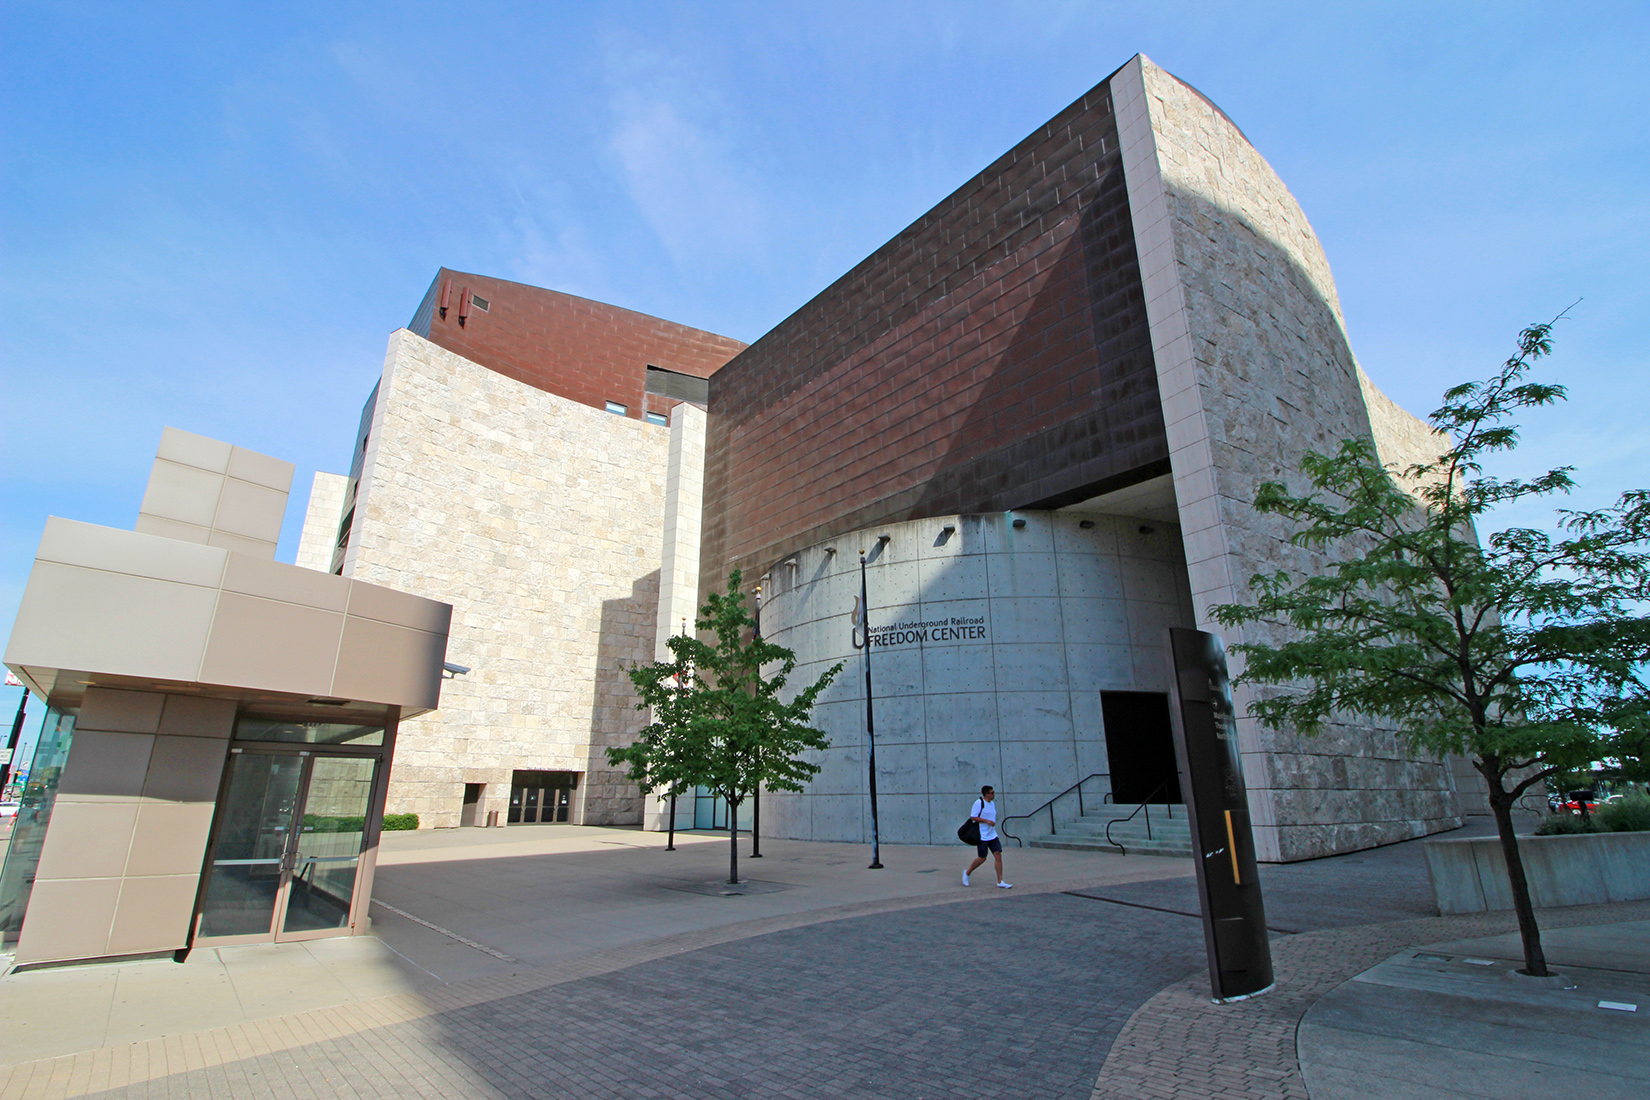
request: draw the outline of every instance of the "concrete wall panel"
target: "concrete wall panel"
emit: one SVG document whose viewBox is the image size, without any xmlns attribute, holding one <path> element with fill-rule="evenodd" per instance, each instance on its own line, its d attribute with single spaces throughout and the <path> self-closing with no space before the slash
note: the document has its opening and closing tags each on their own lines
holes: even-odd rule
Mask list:
<svg viewBox="0 0 1650 1100">
<path fill-rule="evenodd" d="M 158 732 L 175 737 L 227 738 L 231 735 L 236 711 L 235 700 L 174 695 L 168 695 L 165 701 Z"/>
<path fill-rule="evenodd" d="M 135 797 L 129 802 L 82 802 L 58 799 L 42 849 L 37 871 L 37 882 L 61 879 L 118 878 L 124 873 L 137 814 L 138 803 Z M 49 923 L 63 915 L 50 910 L 42 912 L 32 897 L 25 926 L 37 923 Z"/>
<path fill-rule="evenodd" d="M 200 668 L 200 678 L 206 682 L 320 696 L 330 695 L 345 616 L 312 608 L 225 592 L 219 599 L 210 637 Z"/>
<path fill-rule="evenodd" d="M 37 561 L 29 578 L 7 650 L 6 661 L 66 669 L 94 669 L 108 674 L 189 681 L 197 678 L 217 590 Z"/>
<path fill-rule="evenodd" d="M 123 955 L 175 951 L 186 943 L 198 882 L 197 873 L 149 877 L 128 877 L 122 881 L 108 940 L 107 955 Z"/>
<path fill-rule="evenodd" d="M 281 495 L 283 502 L 289 493 L 296 468 L 294 463 L 239 447 L 233 447 L 226 471 L 230 478 L 275 490 Z"/>
<path fill-rule="evenodd" d="M 164 428 L 157 450 L 157 457 L 176 463 L 220 474 L 227 474 L 234 447 L 230 444 L 168 426 Z"/>
<path fill-rule="evenodd" d="M 78 730 L 95 730 L 130 733 L 157 733 L 163 717 L 164 697 L 153 693 L 92 687 L 86 691 L 76 725 Z"/>
<path fill-rule="evenodd" d="M 201 872 L 215 806 L 212 802 L 173 803 L 147 801 L 138 806 L 130 849 L 123 872 L 127 877 L 188 875 L 198 877 Z"/>
<path fill-rule="evenodd" d="M 223 576 L 227 555 L 220 550 L 180 542 L 168 536 L 157 537 L 54 517 L 48 520 L 36 558 L 60 564 L 133 575 L 157 580 L 208 587 L 216 586 Z"/>
<path fill-rule="evenodd" d="M 1163 690 L 1163 627 L 1190 624 L 1176 576 L 1186 571 L 1174 525 L 1158 522 L 1161 538 L 1120 538 L 1119 529 L 1138 529 L 1140 521 L 1078 514 L 1018 513 L 1028 524 L 1016 530 L 1005 516 L 937 517 L 846 533 L 833 557 L 821 545 L 797 551 L 797 567 L 775 569 L 763 601 L 763 635 L 808 657 L 790 681 L 798 689 L 834 661 L 846 661 L 844 672 L 813 716 L 833 745 L 817 759 L 824 769 L 802 795 L 772 794 L 773 830 L 807 827 L 812 839 L 864 840 L 866 783 L 863 656 L 852 648 L 845 614 L 859 588 L 859 562 L 839 550 L 892 536 L 868 566 L 873 646 L 871 660 L 876 711 L 879 801 L 896 799 L 901 811 L 884 815 L 883 840 L 923 844 L 949 837 L 980 784 L 991 782 L 1014 812 L 1026 812 L 1090 774 L 1109 771 L 1099 710 L 1100 689 Z M 1072 583 L 1062 598 L 1060 578 L 1100 578 L 1096 584 Z M 807 814 L 788 806 L 793 800 L 813 803 Z M 1089 641 L 1068 644 L 1067 630 Z"/>
<path fill-rule="evenodd" d="M 93 879 L 37 880 L 31 891 L 30 914 L 49 915 L 49 919 L 26 920 L 20 935 L 16 958 L 21 963 L 100 957 L 108 953 L 109 938 L 121 886 L 119 877 Z"/>
<path fill-rule="evenodd" d="M 228 745 L 227 740 L 209 737 L 187 736 L 169 736 L 164 734 L 156 737 L 141 792 L 145 799 L 174 802 L 212 804 L 216 799 Z"/>
<path fill-rule="evenodd" d="M 331 694 L 338 697 L 379 701 L 406 700 L 410 706 L 433 709 L 439 705 L 440 671 L 446 654 L 447 636 L 350 616 L 346 619 Z"/>
<path fill-rule="evenodd" d="M 282 564 L 241 555 L 231 555 L 224 571 L 222 585 L 224 590 L 337 613 L 345 612 L 350 600 L 351 582 L 343 578 L 310 570 L 299 570 Z"/>
<path fill-rule="evenodd" d="M 212 525 L 218 531 L 260 541 L 274 542 L 278 540 L 287 502 L 287 491 L 232 478 L 225 480 Z"/>
<path fill-rule="evenodd" d="M 155 735 L 105 732 L 76 728 L 69 757 L 58 784 L 58 801 L 127 801 L 136 799 L 143 793 L 144 779 L 150 766 Z"/>
<path fill-rule="evenodd" d="M 153 465 L 150 479 L 140 507 L 140 513 L 197 526 L 212 527 L 225 481 L 223 475 L 157 458 Z"/>
</svg>

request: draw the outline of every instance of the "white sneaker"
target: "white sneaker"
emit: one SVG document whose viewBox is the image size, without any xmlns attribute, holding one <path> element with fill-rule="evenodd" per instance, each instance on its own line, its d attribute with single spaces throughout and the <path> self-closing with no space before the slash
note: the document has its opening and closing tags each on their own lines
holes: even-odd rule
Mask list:
<svg viewBox="0 0 1650 1100">
<path fill-rule="evenodd" d="M 962 874 L 962 884 L 965 886 L 970 886 L 970 881 L 969 872 L 965 870 Z"/>
<path fill-rule="evenodd" d="M 1012 888 L 1012 884 L 1005 882 L 1000 881 L 996 884 L 999 888 L 1008 889 Z"/>
</svg>

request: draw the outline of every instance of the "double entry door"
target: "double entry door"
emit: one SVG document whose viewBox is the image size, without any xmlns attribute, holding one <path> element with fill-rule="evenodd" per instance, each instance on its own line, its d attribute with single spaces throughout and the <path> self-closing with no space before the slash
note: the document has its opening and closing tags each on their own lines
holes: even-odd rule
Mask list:
<svg viewBox="0 0 1650 1100">
<path fill-rule="evenodd" d="M 302 939 L 339 934 L 350 929 L 379 762 L 378 756 L 243 749 L 231 751 L 197 935 L 220 943 Z"/>
</svg>

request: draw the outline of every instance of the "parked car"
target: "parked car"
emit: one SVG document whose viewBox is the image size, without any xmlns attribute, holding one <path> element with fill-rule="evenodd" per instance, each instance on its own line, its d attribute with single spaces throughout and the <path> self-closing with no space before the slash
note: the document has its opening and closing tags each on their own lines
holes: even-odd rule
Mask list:
<svg viewBox="0 0 1650 1100">
<path fill-rule="evenodd" d="M 1585 812 L 1589 814 L 1595 812 L 1599 803 L 1597 792 L 1588 790 L 1567 791 L 1563 805 L 1563 811 L 1577 814 Z"/>
<path fill-rule="evenodd" d="M 16 801 L 8 801 L 4 802 L 0 802 L 0 819 L 11 818 L 16 816 L 20 807 L 20 803 Z"/>
</svg>

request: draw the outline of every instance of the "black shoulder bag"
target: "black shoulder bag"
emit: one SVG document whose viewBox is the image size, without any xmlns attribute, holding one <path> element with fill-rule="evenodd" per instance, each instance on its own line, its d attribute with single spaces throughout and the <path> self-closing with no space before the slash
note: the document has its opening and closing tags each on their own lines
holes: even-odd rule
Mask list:
<svg viewBox="0 0 1650 1100">
<path fill-rule="evenodd" d="M 980 835 L 980 824 L 973 818 L 978 815 L 972 815 L 958 828 L 957 833 L 958 838 L 962 843 L 973 846 L 977 845 L 981 842 Z"/>
</svg>

